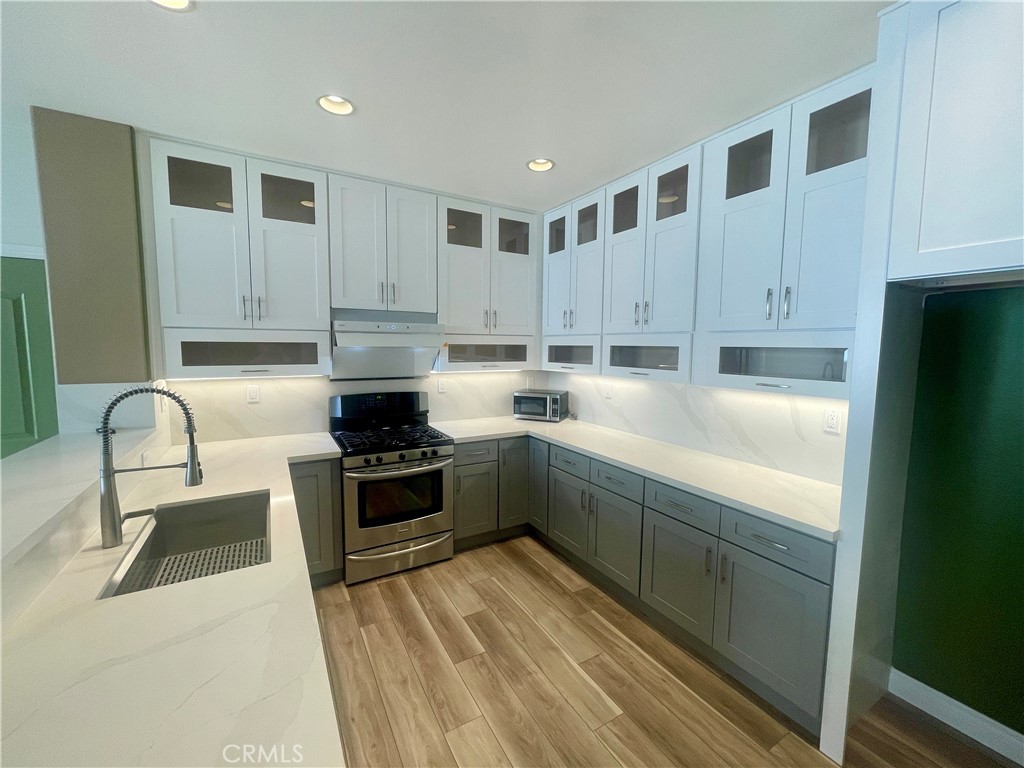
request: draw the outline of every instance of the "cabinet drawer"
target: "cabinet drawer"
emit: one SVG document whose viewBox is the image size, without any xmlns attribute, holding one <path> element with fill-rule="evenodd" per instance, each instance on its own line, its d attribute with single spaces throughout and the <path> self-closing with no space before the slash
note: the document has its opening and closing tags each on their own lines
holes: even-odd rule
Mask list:
<svg viewBox="0 0 1024 768">
<path fill-rule="evenodd" d="M 498 441 L 481 441 L 454 445 L 454 466 L 459 466 L 494 461 L 498 461 Z"/>
<path fill-rule="evenodd" d="M 589 457 L 561 447 L 552 446 L 550 450 L 550 465 L 558 468 L 581 479 L 590 480 L 590 469 L 591 461 Z"/>
<path fill-rule="evenodd" d="M 645 486 L 644 505 L 671 517 L 717 536 L 718 534 L 722 507 L 719 504 L 672 487 L 656 482 L 647 480 Z"/>
<path fill-rule="evenodd" d="M 638 503 L 643 503 L 643 477 L 602 462 L 591 460 L 589 478 L 591 483 Z"/>
<path fill-rule="evenodd" d="M 720 536 L 750 551 L 772 560 L 827 584 L 831 584 L 834 552 L 832 544 L 724 506 L 722 512 Z"/>
</svg>

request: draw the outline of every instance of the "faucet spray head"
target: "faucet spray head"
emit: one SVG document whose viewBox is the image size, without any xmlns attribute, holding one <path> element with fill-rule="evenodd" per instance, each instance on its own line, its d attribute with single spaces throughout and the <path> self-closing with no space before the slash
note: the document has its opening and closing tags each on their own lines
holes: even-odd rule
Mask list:
<svg viewBox="0 0 1024 768">
<path fill-rule="evenodd" d="M 201 465 L 199 460 L 197 447 L 195 443 L 193 434 L 189 432 L 189 443 L 187 447 L 185 475 L 184 485 L 188 487 L 201 485 L 203 481 L 203 475 Z"/>
</svg>

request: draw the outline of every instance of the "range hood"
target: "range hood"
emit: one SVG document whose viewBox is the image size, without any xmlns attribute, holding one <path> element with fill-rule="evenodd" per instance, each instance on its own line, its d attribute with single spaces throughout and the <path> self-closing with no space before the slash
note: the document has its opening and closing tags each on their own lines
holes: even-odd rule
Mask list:
<svg viewBox="0 0 1024 768">
<path fill-rule="evenodd" d="M 332 380 L 390 379 L 424 377 L 430 374 L 443 340 L 444 327 L 438 324 L 420 323 L 335 320 L 332 324 Z"/>
</svg>

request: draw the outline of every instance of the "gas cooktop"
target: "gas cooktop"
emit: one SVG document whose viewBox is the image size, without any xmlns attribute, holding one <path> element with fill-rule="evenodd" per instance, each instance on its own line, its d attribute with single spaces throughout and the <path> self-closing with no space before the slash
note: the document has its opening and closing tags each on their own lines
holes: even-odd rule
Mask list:
<svg viewBox="0 0 1024 768">
<path fill-rule="evenodd" d="M 335 431 L 331 433 L 346 457 L 397 451 L 453 445 L 454 439 L 427 424 L 411 424 L 354 431 Z"/>
</svg>

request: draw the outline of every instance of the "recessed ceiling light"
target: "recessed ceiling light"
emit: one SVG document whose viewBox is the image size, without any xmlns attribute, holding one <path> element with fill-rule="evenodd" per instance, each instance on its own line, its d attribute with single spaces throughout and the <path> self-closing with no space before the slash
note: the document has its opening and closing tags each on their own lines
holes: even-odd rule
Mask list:
<svg viewBox="0 0 1024 768">
<path fill-rule="evenodd" d="M 536 158 L 526 163 L 529 169 L 536 172 L 544 172 L 549 170 L 554 167 L 555 163 L 551 160 L 546 158 Z"/>
<path fill-rule="evenodd" d="M 332 114 L 339 115 L 350 115 L 354 110 L 354 105 L 350 101 L 343 97 L 331 94 L 319 97 L 318 102 L 319 106 L 326 111 Z"/>
<path fill-rule="evenodd" d="M 315 208 L 315 202 L 311 200 L 300 200 L 300 205 L 310 208 Z"/>
<path fill-rule="evenodd" d="M 155 4 L 165 9 L 178 12 L 183 12 L 192 10 L 194 6 L 193 0 L 150 0 Z"/>
<path fill-rule="evenodd" d="M 214 204 L 218 207 L 229 210 L 233 208 L 233 204 L 231 202 L 219 201 Z"/>
<path fill-rule="evenodd" d="M 678 201 L 679 197 L 680 196 L 673 194 L 664 195 L 658 196 L 657 201 L 658 203 L 663 204 L 672 203 Z"/>
</svg>

